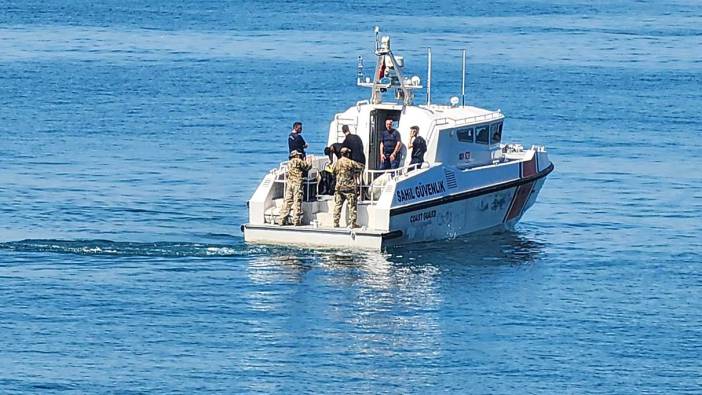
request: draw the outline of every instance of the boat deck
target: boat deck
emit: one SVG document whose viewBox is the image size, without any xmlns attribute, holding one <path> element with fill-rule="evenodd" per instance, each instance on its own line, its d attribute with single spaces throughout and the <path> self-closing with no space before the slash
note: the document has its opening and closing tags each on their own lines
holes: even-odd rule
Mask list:
<svg viewBox="0 0 702 395">
<path fill-rule="evenodd" d="M 402 231 L 381 231 L 362 228 L 350 228 L 316 227 L 311 225 L 287 226 L 266 224 L 262 225 L 252 224 L 246 224 L 242 226 L 246 241 L 275 244 L 281 244 L 336 247 L 347 247 L 377 249 L 381 247 L 386 241 L 402 237 Z"/>
</svg>

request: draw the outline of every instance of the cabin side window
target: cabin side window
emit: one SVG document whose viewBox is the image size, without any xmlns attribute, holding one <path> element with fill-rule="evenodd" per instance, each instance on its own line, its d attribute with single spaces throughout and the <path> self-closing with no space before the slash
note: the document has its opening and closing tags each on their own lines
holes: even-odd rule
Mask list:
<svg viewBox="0 0 702 395">
<path fill-rule="evenodd" d="M 490 127 L 490 144 L 497 144 L 501 142 L 502 128 L 502 122 L 498 122 L 500 123 L 492 124 Z"/>
<path fill-rule="evenodd" d="M 476 127 L 476 143 L 483 144 L 488 144 L 489 142 L 489 125 L 482 125 L 484 126 L 480 126 Z"/>
<path fill-rule="evenodd" d="M 460 142 L 464 142 L 473 143 L 474 141 L 474 132 L 473 128 L 464 128 L 466 129 L 461 129 L 457 130 L 457 137 Z"/>
</svg>

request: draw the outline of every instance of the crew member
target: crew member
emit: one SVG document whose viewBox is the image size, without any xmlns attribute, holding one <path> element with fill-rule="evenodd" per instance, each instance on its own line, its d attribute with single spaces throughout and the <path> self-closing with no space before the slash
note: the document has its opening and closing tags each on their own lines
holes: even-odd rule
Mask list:
<svg viewBox="0 0 702 395">
<path fill-rule="evenodd" d="M 421 166 L 424 161 L 424 156 L 427 150 L 426 142 L 425 139 L 419 136 L 419 126 L 412 126 L 410 129 L 410 143 L 408 148 L 412 150 L 411 152 L 410 170 L 417 168 L 421 168 Z M 414 167 L 411 167 L 413 165 L 418 165 Z"/>
<path fill-rule="evenodd" d="M 357 222 L 357 207 L 358 189 L 357 174 L 363 170 L 364 166 L 350 159 L 352 152 L 348 147 L 341 148 L 341 157 L 334 165 L 333 170 L 336 177 L 335 195 L 335 205 L 333 215 L 334 227 L 339 227 L 339 223 L 343 204 L 346 199 L 347 202 L 347 208 L 350 215 L 348 223 L 351 228 L 358 227 Z"/>
<path fill-rule="evenodd" d="M 399 134 L 399 132 L 392 127 L 393 120 L 389 118 L 385 122 L 386 130 L 383 131 L 381 137 L 380 150 L 381 170 L 395 169 L 399 167 L 399 154 L 401 147 L 401 140 Z"/>
<path fill-rule="evenodd" d="M 328 156 L 330 164 L 334 162 L 334 158 L 335 156 L 337 160 L 338 159 L 342 156 L 341 155 L 340 151 L 344 144 L 340 143 L 334 143 L 328 147 L 327 146 L 324 150 L 324 154 Z"/>
<path fill-rule="evenodd" d="M 302 136 L 302 123 L 298 121 L 293 124 L 292 130 L 288 138 L 289 152 L 297 151 L 301 153 L 303 160 L 306 156 L 305 149 L 308 148 L 308 144 L 307 144 Z"/>
<path fill-rule="evenodd" d="M 345 138 L 342 144 L 345 147 L 349 148 L 351 151 L 351 159 L 365 166 L 366 164 L 366 158 L 364 153 L 363 142 L 359 136 L 351 133 L 348 125 L 342 125 L 342 131 L 345 136 Z"/>
<path fill-rule="evenodd" d="M 281 209 L 278 222 L 279 225 L 283 226 L 292 206 L 292 224 L 296 226 L 301 225 L 303 189 L 302 190 L 304 173 L 312 167 L 309 159 L 303 160 L 300 151 L 294 150 L 290 154 L 290 159 L 287 165 L 288 169 L 287 180 L 284 203 Z"/>
</svg>

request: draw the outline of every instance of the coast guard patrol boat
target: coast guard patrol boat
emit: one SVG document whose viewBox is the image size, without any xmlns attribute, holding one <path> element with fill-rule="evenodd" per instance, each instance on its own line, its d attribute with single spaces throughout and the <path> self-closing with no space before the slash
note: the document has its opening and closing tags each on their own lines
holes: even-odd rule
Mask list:
<svg viewBox="0 0 702 395">
<path fill-rule="evenodd" d="M 246 242 L 379 249 L 393 245 L 447 239 L 476 232 L 511 228 L 534 203 L 547 175 L 554 169 L 543 146 L 533 146 L 527 149 L 520 144 L 503 144 L 503 128 L 504 116 L 501 112 L 460 104 L 458 97 L 452 97 L 449 105 L 431 104 L 431 50 L 428 51 L 427 104 L 414 105 L 414 92 L 422 88 L 420 78 L 404 76 L 404 58 L 393 54 L 388 36 L 380 37 L 376 26 L 375 53 L 377 59 L 374 76 L 366 77 L 363 72 L 363 61 L 360 57 L 357 85 L 371 89 L 371 99 L 360 101 L 345 111 L 335 115 L 330 125 L 327 145 L 343 141 L 342 125 L 346 125 L 362 139 L 367 160 L 364 172 L 360 177 L 360 192 L 358 204 L 358 228 L 346 228 L 347 206 L 342 211 L 341 228 L 334 228 L 332 216 L 334 205 L 333 195 L 316 195 L 318 175 L 328 162 L 327 157 L 312 158 L 312 169 L 305 184 L 302 226 L 276 226 L 276 220 L 283 203 L 287 171 L 285 161 L 265 176 L 248 202 L 249 222 L 241 226 Z M 403 143 L 400 169 L 380 170 L 380 138 L 387 118 L 392 119 Z M 405 148 L 409 143 L 409 128 L 416 124 L 428 144 L 423 164 L 410 166 L 410 152 Z M 384 101 L 383 94 L 394 90 L 394 100 Z M 465 87 L 465 50 L 463 56 L 463 79 Z"/>
</svg>

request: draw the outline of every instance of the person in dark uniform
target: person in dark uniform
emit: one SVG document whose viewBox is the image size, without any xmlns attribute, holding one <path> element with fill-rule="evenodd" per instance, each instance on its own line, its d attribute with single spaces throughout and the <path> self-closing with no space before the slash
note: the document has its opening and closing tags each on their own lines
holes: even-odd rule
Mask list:
<svg viewBox="0 0 702 395">
<path fill-rule="evenodd" d="M 351 149 L 351 154 L 350 159 L 354 161 L 359 163 L 364 166 L 366 165 L 366 158 L 364 152 L 362 139 L 357 135 L 351 134 L 350 130 L 348 125 L 342 125 L 342 131 L 345 136 L 342 146 Z"/>
<path fill-rule="evenodd" d="M 327 146 L 324 150 L 324 154 L 328 156 L 329 158 L 329 162 L 332 163 L 334 162 L 334 157 L 336 157 L 337 161 L 341 156 L 341 152 L 340 152 L 343 145 L 342 143 L 334 143 L 328 147 Z"/>
<path fill-rule="evenodd" d="M 396 169 L 399 167 L 399 153 L 402 145 L 399 132 L 392 127 L 393 120 L 389 118 L 385 122 L 386 130 L 383 131 L 381 137 L 380 150 L 381 170 Z"/>
<path fill-rule="evenodd" d="M 418 135 L 419 131 L 419 126 L 412 126 L 410 129 L 410 143 L 408 148 L 412 149 L 411 154 L 411 158 L 410 165 L 418 165 L 415 167 L 410 169 L 410 171 L 417 168 L 420 168 L 424 160 L 424 156 L 427 150 L 426 142 L 425 139 Z"/>
<path fill-rule="evenodd" d="M 301 134 L 302 132 L 302 123 L 298 121 L 293 124 L 293 127 L 288 139 L 289 151 L 291 153 L 294 151 L 301 153 L 303 160 L 306 156 L 305 150 L 308 146 Z"/>
</svg>

